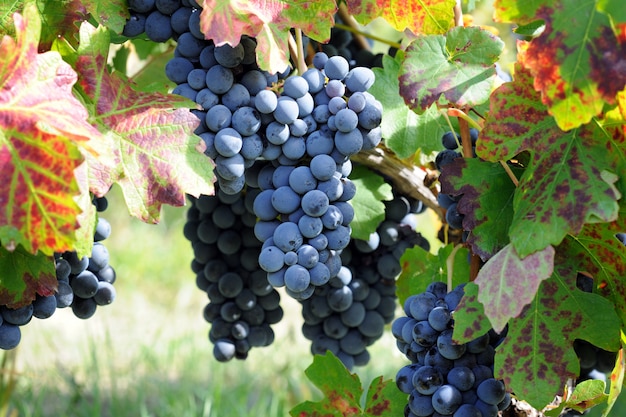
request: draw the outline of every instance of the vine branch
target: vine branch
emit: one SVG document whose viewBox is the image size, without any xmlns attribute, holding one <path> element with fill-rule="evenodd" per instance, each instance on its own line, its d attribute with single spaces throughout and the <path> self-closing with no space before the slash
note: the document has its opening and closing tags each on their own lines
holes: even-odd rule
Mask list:
<svg viewBox="0 0 626 417">
<path fill-rule="evenodd" d="M 383 145 L 380 145 L 374 149 L 360 152 L 351 158 L 353 162 L 359 163 L 379 172 L 392 180 L 395 188 L 403 194 L 417 199 L 421 201 L 428 207 L 436 211 L 440 217 L 444 217 L 442 213 L 435 196 L 431 190 L 425 183 L 428 176 L 427 172 L 406 161 L 399 159 L 396 155 Z"/>
</svg>

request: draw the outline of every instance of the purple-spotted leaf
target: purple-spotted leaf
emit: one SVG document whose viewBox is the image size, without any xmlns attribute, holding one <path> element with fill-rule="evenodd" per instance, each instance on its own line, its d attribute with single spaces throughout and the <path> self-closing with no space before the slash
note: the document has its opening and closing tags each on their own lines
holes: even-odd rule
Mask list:
<svg viewBox="0 0 626 417">
<path fill-rule="evenodd" d="M 54 259 L 40 252 L 35 255 L 27 252 L 21 245 L 11 252 L 0 246 L 0 305 L 6 305 L 11 308 L 18 308 L 29 304 L 35 300 L 36 293 L 45 296 L 53 295 L 57 287 L 57 283 Z"/>
<path fill-rule="evenodd" d="M 459 343 L 467 343 L 479 337 L 488 332 L 491 328 L 491 324 L 484 312 L 484 306 L 478 300 L 478 296 L 479 286 L 472 282 L 468 282 L 464 288 L 464 295 L 453 313 L 454 322 L 453 339 Z"/>
<path fill-rule="evenodd" d="M 598 293 L 612 301 L 624 324 L 626 327 L 626 253 L 624 245 L 617 235 L 626 231 L 626 207 L 622 204 L 618 218 L 615 222 L 587 224 L 577 236 L 568 236 L 560 246 L 570 259 L 569 262 L 575 262 L 575 267 L 580 271 L 584 271 L 594 278 L 595 287 Z"/>
<path fill-rule="evenodd" d="M 79 83 L 85 99 L 91 101 L 94 122 L 107 138 L 100 143 L 98 149 L 100 156 L 96 158 L 86 154 L 89 165 L 90 189 L 99 196 L 105 194 L 113 183 L 120 185 L 130 213 L 146 222 L 157 222 L 162 204 L 181 206 L 185 204 L 185 195 L 212 194 L 213 163 L 197 149 L 201 140 L 192 133 L 200 121 L 188 110 L 191 102 L 179 96 L 135 91 L 128 80 L 118 73 L 110 73 L 107 68 L 107 53 L 109 45 L 108 31 L 94 28 L 85 22 L 81 28 L 81 44 L 76 66 L 80 74 Z"/>
<path fill-rule="evenodd" d="M 121 33 L 130 15 L 127 8 L 127 0 L 109 0 L 105 1 L 95 0 L 81 0 L 81 2 L 94 19 L 100 24 L 107 27 L 117 34 Z"/>
<path fill-rule="evenodd" d="M 71 93 L 78 76 L 57 52 L 37 53 L 38 41 L 41 25 L 35 6 L 25 7 L 24 17 L 15 13 L 16 41 L 6 35 L 0 44 L 0 170 L 3 179 L 0 183 L 0 240 L 5 248 L 12 250 L 19 244 L 33 254 L 39 250 L 48 255 L 56 251 L 72 250 L 76 241 L 75 232 L 79 225 L 77 221 L 81 208 L 74 199 L 80 194 L 74 171 L 84 161 L 76 145 L 90 142 L 100 137 L 99 132 L 87 122 L 88 113 L 85 108 Z"/>
<path fill-rule="evenodd" d="M 537 1 L 521 2 L 505 0 L 496 5 L 496 18 L 505 21 L 514 21 L 520 23 L 528 23 L 532 20 L 542 19 L 545 23 L 545 29 L 541 35 L 529 43 L 519 43 L 519 61 L 531 70 L 534 80 L 534 88 L 541 92 L 542 100 L 562 130 L 569 130 L 583 125 L 602 112 L 605 103 L 615 104 L 616 94 L 626 86 L 626 38 L 614 32 L 608 15 L 597 10 L 597 0 L 557 0 L 548 5 Z M 603 5 L 611 10 L 617 3 Z M 623 3 L 619 2 L 618 8 L 623 10 Z"/>
<path fill-rule="evenodd" d="M 468 280 L 469 274 L 469 266 L 467 261 L 468 251 L 466 248 L 450 244 L 440 248 L 437 254 L 435 255 L 417 246 L 406 250 L 400 260 L 402 267 L 402 272 L 400 276 L 397 280 L 397 288 L 396 292 L 401 306 L 407 298 L 412 295 L 424 292 L 429 284 L 437 281 L 448 282 L 448 273 L 449 269 L 448 264 L 452 265 L 452 288 Z"/>
<path fill-rule="evenodd" d="M 360 417 L 393 416 L 402 414 L 406 400 L 406 395 L 400 392 L 393 381 L 383 381 L 382 377 L 373 380 L 368 390 L 364 406 L 360 405 L 363 389 L 358 375 L 350 373 L 337 357 L 328 350 L 325 355 L 315 355 L 312 364 L 305 370 L 305 374 L 312 383 L 321 390 L 325 398 L 319 402 L 307 401 L 290 410 L 290 415 L 294 417 Z"/>
<path fill-rule="evenodd" d="M 582 339 L 606 350 L 615 351 L 620 348 L 620 321 L 610 301 L 596 294 L 584 292 L 576 288 L 577 269 L 569 258 L 569 254 L 557 252 L 554 273 L 550 279 L 543 281 L 532 303 L 525 307 L 521 315 L 509 321 L 509 330 L 507 336 L 499 347 L 495 360 L 495 370 L 496 376 L 503 379 L 507 387 L 537 409 L 541 409 L 553 400 L 556 394 L 560 393 L 568 378 L 576 378 L 579 373 L 579 362 L 572 344 L 575 339 Z"/>
<path fill-rule="evenodd" d="M 487 261 L 480 270 L 474 282 L 479 286 L 478 301 L 484 305 L 484 310 L 495 331 L 499 332 L 503 330 L 509 319 L 519 316 L 525 306 L 533 300 L 542 281 L 550 277 L 553 271 L 555 250 L 552 246 L 548 246 L 544 249 L 520 259 L 513 246 L 510 243 Z"/>
<path fill-rule="evenodd" d="M 201 28 L 207 39 L 212 39 L 218 45 L 226 44 L 237 45 L 242 35 L 256 37 L 257 45 L 256 51 L 258 66 L 272 73 L 281 72 L 285 70 L 289 64 L 289 46 L 288 41 L 290 28 L 300 28 L 310 38 L 320 42 L 326 42 L 330 37 L 330 30 L 334 23 L 334 15 L 337 10 L 337 6 L 334 0 L 311 1 L 307 0 L 262 0 L 242 1 L 204 0 L 200 24 Z"/>
<path fill-rule="evenodd" d="M 473 252 L 485 262 L 509 243 L 508 231 L 513 219 L 513 198 L 515 191 L 514 183 L 499 163 L 486 162 L 476 158 L 457 158 L 454 162 L 443 167 L 439 179 L 443 193 L 457 196 L 461 195 L 457 208 L 460 213 L 464 214 L 463 224 L 465 230 L 471 230 L 466 242 L 471 245 Z M 512 171 L 519 176 L 523 171 L 515 167 L 511 167 Z"/>
<path fill-rule="evenodd" d="M 355 183 L 357 191 L 351 202 L 355 210 L 354 218 L 351 224 L 352 231 L 351 236 L 357 239 L 368 240 L 371 233 L 375 231 L 378 226 L 385 218 L 385 209 L 384 200 L 392 200 L 393 196 L 391 186 L 379 175 L 363 166 L 355 166 L 349 178 Z"/>
<path fill-rule="evenodd" d="M 604 129 L 594 123 L 566 132 L 561 131 L 540 100 L 539 94 L 532 88 L 532 78 L 529 71 L 517 65 L 515 80 L 500 87 L 491 95 L 490 112 L 476 146 L 477 156 L 489 161 L 509 160 L 524 151 L 531 151 L 531 160 L 520 180 L 514 196 L 513 205 L 515 212 L 508 236 L 522 258 L 549 245 L 558 245 L 568 233 L 578 233 L 585 223 L 595 221 L 610 221 L 616 218 L 620 194 L 614 186 L 617 177 L 608 172 L 624 172 L 623 134 L 615 129 Z"/>
<path fill-rule="evenodd" d="M 399 1 L 385 0 L 347 0 L 348 9 L 358 22 L 362 24 L 367 24 L 376 18 L 381 17 L 393 26 L 396 30 L 401 31 L 408 29 L 416 34 L 439 34 L 444 33 L 454 25 L 454 17 L 453 10 L 456 0 L 403 0 Z"/>
<path fill-rule="evenodd" d="M 383 116 L 381 126 L 382 134 L 385 139 L 385 144 L 401 158 L 408 158 L 412 156 L 419 150 L 424 154 L 429 154 L 440 150 L 441 146 L 440 138 L 445 131 L 449 129 L 444 118 L 436 108 L 430 106 L 423 114 L 418 115 L 409 108 L 399 94 L 399 82 L 398 77 L 400 69 L 400 64 L 404 56 L 401 50 L 394 58 L 386 55 L 382 58 L 384 70 L 380 68 L 373 68 L 376 77 L 375 82 L 369 90 L 381 103 L 383 108 Z"/>
<path fill-rule="evenodd" d="M 420 35 L 407 47 L 405 59 L 400 69 L 399 80 L 400 84 L 399 88 L 400 94 L 410 108 L 419 113 L 423 112 L 434 103 L 451 104 L 457 107 L 476 106 L 488 100 L 490 93 L 497 85 L 499 80 L 494 65 L 503 50 L 504 43 L 489 31 L 476 27 L 454 27 L 445 35 Z"/>
<path fill-rule="evenodd" d="M 401 416 L 404 410 L 406 399 L 406 395 L 399 390 L 394 382 L 390 380 L 385 380 L 381 376 L 372 380 L 365 399 L 365 407 L 362 416 L 367 417 Z"/>
</svg>

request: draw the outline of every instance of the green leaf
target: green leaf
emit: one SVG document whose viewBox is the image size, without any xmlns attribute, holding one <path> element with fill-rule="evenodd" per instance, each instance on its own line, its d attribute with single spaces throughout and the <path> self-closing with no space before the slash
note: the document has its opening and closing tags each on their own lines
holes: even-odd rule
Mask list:
<svg viewBox="0 0 626 417">
<path fill-rule="evenodd" d="M 43 296 L 53 295 L 57 287 L 57 283 L 54 259 L 40 252 L 34 255 L 28 252 L 20 244 L 14 251 L 10 252 L 0 246 L 0 305 L 6 305 L 11 308 L 17 308 L 31 304 L 35 299 L 37 293 Z"/>
<path fill-rule="evenodd" d="M 549 417 L 558 417 L 565 408 L 573 409 L 577 411 L 581 412 L 595 406 L 607 401 L 608 395 L 604 393 L 606 383 L 602 380 L 592 380 L 586 380 L 576 384 L 574 390 L 566 400 L 559 403 L 558 407 L 549 410 L 545 412 L 545 415 Z"/>
<path fill-rule="evenodd" d="M 621 318 L 623 324 L 626 328 L 626 254 L 622 243 L 615 235 L 626 231 L 626 207 L 623 200 L 618 218 L 614 222 L 604 223 L 587 224 L 577 236 L 568 236 L 559 247 L 579 271 L 585 271 L 593 277 L 596 291 L 613 302 L 615 307 Z"/>
<path fill-rule="evenodd" d="M 516 0 L 495 0 L 494 5 L 494 20 L 498 22 L 514 22 L 522 24 L 528 24 L 536 20 L 539 8 L 545 6 L 545 0 L 526 0 L 522 1 Z"/>
<path fill-rule="evenodd" d="M 550 277 L 553 271 L 555 249 L 551 246 L 520 259 L 512 245 L 509 244 L 487 261 L 480 270 L 474 281 L 479 287 L 478 301 L 482 303 L 486 314 L 496 332 L 501 332 L 511 318 L 518 317 L 524 307 L 533 300 L 542 281 Z"/>
<path fill-rule="evenodd" d="M 602 417 L 607 417 L 622 391 L 624 381 L 624 377 L 626 365 L 624 346 L 622 346 L 617 355 L 615 367 L 610 375 L 609 380 L 610 383 L 607 404 L 602 413 Z"/>
<path fill-rule="evenodd" d="M 365 25 L 378 17 L 382 17 L 398 31 L 409 29 L 412 33 L 435 34 L 444 33 L 453 26 L 454 15 L 453 10 L 456 0 L 429 0 L 396 2 L 392 0 L 347 0 L 348 9 L 358 22 Z"/>
<path fill-rule="evenodd" d="M 617 37 L 611 26 L 608 16 L 596 9 L 596 0 L 561 0 L 539 9 L 537 17 L 545 20 L 546 27 L 542 35 L 525 45 L 520 45 L 519 62 L 531 70 L 534 80 L 534 88 L 541 92 L 542 101 L 556 120 L 559 128 L 566 131 L 583 125 L 602 112 L 605 103 L 615 104 L 617 93 L 623 89 L 626 84 L 626 71 L 622 70 L 625 64 L 626 38 Z"/>
<path fill-rule="evenodd" d="M 119 184 L 131 214 L 147 222 L 158 222 L 162 203 L 180 207 L 185 204 L 187 193 L 196 196 L 213 193 L 213 162 L 198 149 L 201 139 L 192 133 L 200 121 L 189 110 L 193 103 L 179 96 L 139 92 L 133 89 L 131 84 L 122 74 L 109 72 L 107 66 L 107 56 L 109 45 L 109 35 L 105 29 L 95 29 L 86 22 L 81 29 L 81 43 L 76 65 L 80 75 L 79 82 L 83 96 L 91 109 L 93 121 L 104 134 L 106 139 L 98 143 L 99 158 L 85 152 L 90 169 L 90 188 L 97 195 L 104 195 L 113 183 Z"/>
<path fill-rule="evenodd" d="M 57 52 L 37 53 L 40 23 L 38 15 L 34 7 L 26 7 L 24 17 L 15 14 L 17 41 L 7 37 L 0 45 L 0 105 L 0 160 L 2 164 L 3 180 L 0 185 L 0 239 L 4 247 L 12 251 L 17 244 L 22 244 L 26 250 L 35 253 L 39 250 L 48 255 L 56 251 L 73 250 L 76 239 L 75 232 L 78 227 L 77 218 L 82 209 L 74 199 L 80 193 L 74 171 L 84 161 L 76 145 L 82 143 L 84 147 L 101 137 L 99 132 L 87 122 L 88 113 L 84 107 L 73 95 L 72 90 L 78 76 L 70 66 L 63 61 Z"/>
<path fill-rule="evenodd" d="M 537 409 L 541 409 L 553 400 L 555 395 L 561 392 L 568 378 L 576 378 L 579 373 L 579 362 L 572 344 L 575 339 L 582 339 L 606 350 L 615 351 L 620 348 L 620 322 L 611 303 L 600 295 L 584 292 L 576 288 L 577 271 L 567 254 L 557 252 L 557 259 L 552 277 L 543 282 L 532 303 L 526 307 L 520 316 L 509 321 L 509 330 L 507 336 L 499 347 L 495 360 L 496 376 L 503 379 L 507 387 Z"/>
<path fill-rule="evenodd" d="M 256 38 L 257 43 L 256 54 L 259 67 L 272 73 L 281 72 L 289 65 L 288 54 L 289 48 L 288 41 L 290 28 L 300 28 L 310 38 L 320 42 L 326 42 L 330 37 L 330 30 L 334 22 L 334 15 L 337 9 L 336 1 L 328 0 L 322 0 L 313 2 L 306 0 L 271 0 L 267 1 L 255 0 L 242 2 L 217 0 L 204 0 L 200 23 L 202 31 L 207 39 L 213 39 L 218 46 L 227 43 L 231 45 L 237 45 L 242 35 L 248 35 Z"/>
<path fill-rule="evenodd" d="M 56 1 L 44 0 L 36 0 L 37 7 L 42 21 L 42 26 L 40 44 L 40 50 L 48 50 L 50 46 L 56 39 L 64 38 L 75 45 L 78 40 L 78 34 L 80 23 L 89 18 L 89 12 L 85 7 L 82 1 L 78 0 L 60 0 Z M 107 4 L 110 2 L 102 2 Z"/>
<path fill-rule="evenodd" d="M 305 370 L 305 374 L 313 384 L 321 390 L 325 398 L 319 402 L 307 401 L 290 410 L 290 415 L 294 417 L 346 417 L 351 416 L 355 417 L 394 416 L 401 415 L 406 403 L 406 395 L 399 391 L 392 380 L 383 381 L 382 376 L 372 381 L 365 399 L 365 405 L 361 407 L 361 400 L 363 389 L 358 375 L 350 373 L 336 356 L 329 351 L 324 355 L 315 355 L 312 364 Z"/>
<path fill-rule="evenodd" d="M 521 25 L 513 29 L 514 32 L 520 36 L 533 37 L 539 36 L 545 28 L 545 22 L 542 20 L 538 20 L 524 25 Z"/>
<path fill-rule="evenodd" d="M 419 247 L 414 247 L 406 250 L 400 261 L 402 266 L 402 272 L 400 276 L 397 280 L 397 295 L 399 299 L 400 305 L 403 305 L 407 298 L 412 295 L 424 292 L 429 284 L 437 281 L 448 282 L 448 263 L 450 260 L 452 267 L 452 288 L 468 280 L 469 276 L 469 265 L 467 261 L 468 249 L 459 246 L 455 247 L 452 243 L 440 248 L 436 256 L 427 251 Z"/>
<path fill-rule="evenodd" d="M 434 103 L 451 104 L 457 107 L 475 106 L 488 100 L 490 93 L 499 81 L 495 69 L 495 65 L 504 47 L 504 43 L 489 31 L 476 27 L 455 27 L 444 35 L 420 35 L 407 47 L 405 59 L 400 70 L 400 93 L 409 107 L 420 113 L 424 111 Z"/>
<path fill-rule="evenodd" d="M 371 233 L 375 231 L 380 223 L 385 219 L 385 206 L 382 200 L 393 200 L 392 187 L 385 182 L 381 176 L 363 166 L 355 166 L 349 178 L 355 183 L 357 191 L 354 197 L 351 201 L 355 213 L 354 218 L 351 224 L 352 231 L 351 236 L 357 239 L 368 240 Z"/>
<path fill-rule="evenodd" d="M 466 242 L 471 245 L 473 252 L 485 261 L 498 252 L 510 242 L 508 232 L 514 216 L 513 201 L 515 186 L 511 179 L 499 163 L 486 162 L 476 158 L 458 158 L 454 162 L 443 167 L 439 179 L 443 193 L 461 196 L 457 207 L 460 213 L 465 215 L 463 222 L 464 228 L 471 231 Z M 513 173 L 519 176 L 523 171 L 512 166 Z"/>
<path fill-rule="evenodd" d="M 390 380 L 383 380 L 382 376 L 373 380 L 369 387 L 365 401 L 365 409 L 363 413 L 363 417 L 386 416 L 390 417 L 402 415 L 406 401 L 406 395 L 399 390 L 394 382 Z"/>
<path fill-rule="evenodd" d="M 594 123 L 566 132 L 561 131 L 540 101 L 538 93 L 533 89 L 533 80 L 528 71 L 517 65 L 515 80 L 500 87 L 493 93 L 490 103 L 490 111 L 476 147 L 477 156 L 488 161 L 508 160 L 525 151 L 531 152 L 531 160 L 520 180 L 514 196 L 513 205 L 515 212 L 508 235 L 521 258 L 549 245 L 558 245 L 568 233 L 578 233 L 585 223 L 599 220 L 610 221 L 616 218 L 618 206 L 616 200 L 621 196 L 613 184 L 617 178 L 606 171 L 625 172 L 623 146 L 612 142 L 622 142 L 623 133 L 604 129 Z M 612 148 L 613 152 L 607 154 L 607 147 Z"/>
<path fill-rule="evenodd" d="M 117 34 L 121 34 L 126 23 L 130 16 L 127 6 L 127 0 L 109 0 L 105 1 L 97 0 L 81 0 L 82 3 L 99 24 L 107 27 Z"/>
<path fill-rule="evenodd" d="M 399 51 L 395 58 L 385 55 L 382 60 L 384 69 L 378 68 L 373 69 L 376 79 L 369 91 L 381 102 L 383 109 L 383 116 L 381 125 L 382 135 L 385 139 L 385 144 L 401 158 L 408 158 L 414 155 L 418 148 L 423 153 L 427 154 L 441 150 L 440 136 L 449 129 L 444 118 L 435 107 L 430 107 L 420 116 L 410 109 L 399 94 L 399 82 L 398 77 L 403 56 L 403 52 Z"/>
<path fill-rule="evenodd" d="M 615 23 L 622 23 L 626 22 L 626 8 L 621 0 L 597 0 L 597 9 L 609 15 Z"/>
<path fill-rule="evenodd" d="M 453 312 L 454 323 L 453 338 L 457 343 L 467 343 L 483 335 L 491 329 L 491 324 L 484 312 L 484 306 L 478 300 L 478 296 L 479 286 L 472 282 L 468 282 L 464 288 L 464 295 L 457 307 Z"/>
</svg>

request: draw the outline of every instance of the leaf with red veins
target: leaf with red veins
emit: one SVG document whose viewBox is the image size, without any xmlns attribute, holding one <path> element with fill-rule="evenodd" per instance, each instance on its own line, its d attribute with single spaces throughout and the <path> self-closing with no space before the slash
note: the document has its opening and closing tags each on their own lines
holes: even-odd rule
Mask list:
<svg viewBox="0 0 626 417">
<path fill-rule="evenodd" d="M 56 277 L 54 260 L 52 256 L 47 256 L 40 252 L 34 255 L 26 251 L 22 246 L 18 246 L 15 250 L 10 252 L 0 246 L 0 305 L 6 305 L 10 308 L 17 308 L 31 304 L 35 300 L 36 294 L 43 296 L 49 296 L 54 294 L 58 284 Z"/>
<path fill-rule="evenodd" d="M 399 1 L 395 0 L 347 0 L 348 9 L 358 22 L 362 24 L 367 24 L 376 18 L 381 17 L 393 26 L 396 30 L 401 31 L 408 29 L 417 34 L 443 34 L 454 25 L 454 12 L 455 0 L 403 0 Z"/>
<path fill-rule="evenodd" d="M 288 40 L 290 28 L 302 29 L 305 34 L 312 39 L 321 42 L 326 42 L 330 37 L 330 30 L 334 23 L 334 15 L 337 10 L 336 1 L 328 0 L 317 1 L 309 0 L 269 0 L 235 1 L 204 0 L 200 23 L 201 29 L 207 39 L 211 39 L 219 46 L 227 43 L 233 46 L 239 44 L 242 34 L 257 38 L 257 64 L 263 69 L 273 73 L 284 71 L 289 64 L 288 54 L 289 48 Z"/>
<path fill-rule="evenodd" d="M 195 148 L 202 139 L 193 134 L 200 121 L 189 109 L 190 101 L 180 96 L 136 91 L 128 79 L 116 72 L 110 73 L 107 67 L 107 54 L 109 43 L 109 34 L 104 30 L 96 29 L 85 23 L 81 29 L 81 45 L 76 65 L 80 75 L 79 83 L 83 93 L 95 106 L 94 122 L 107 138 L 99 143 L 98 151 L 102 154 L 97 158 L 85 153 L 90 169 L 90 188 L 96 195 L 104 195 L 114 182 L 120 185 L 130 213 L 146 222 L 158 222 L 161 206 L 165 204 L 180 206 L 185 205 L 186 195 L 213 194 L 213 162 Z"/>
<path fill-rule="evenodd" d="M 617 93 L 623 89 L 626 84 L 626 40 L 614 32 L 608 15 L 597 10 L 596 0 L 558 0 L 549 5 L 533 5 L 534 19 L 543 19 L 545 23 L 545 31 L 530 43 L 520 43 L 518 61 L 531 70 L 534 80 L 534 88 L 541 92 L 542 101 L 557 121 L 558 126 L 563 130 L 569 130 L 587 123 L 602 112 L 605 103 L 614 104 Z M 516 19 L 522 23 L 529 19 L 530 5 L 529 9 L 521 13 L 502 14 L 501 18 Z"/>
<path fill-rule="evenodd" d="M 46 254 L 73 249 L 76 239 L 75 232 L 78 227 L 77 216 L 82 212 L 73 198 L 80 194 L 74 171 L 84 161 L 76 145 L 100 137 L 100 133 L 87 122 L 88 113 L 82 104 L 71 93 L 77 77 L 73 69 L 63 61 L 57 52 L 37 53 L 40 24 L 35 7 L 27 7 L 24 16 L 14 14 L 17 40 L 5 36 L 0 45 L 0 163 L 3 180 L 0 184 L 0 240 L 3 246 L 11 250 L 21 243 L 27 251 L 34 253 L 39 250 Z"/>
<path fill-rule="evenodd" d="M 568 233 L 578 233 L 585 223 L 599 220 L 610 221 L 616 219 L 620 192 L 614 187 L 617 177 L 610 172 L 620 173 L 625 171 L 623 139 L 615 129 L 600 128 L 595 122 L 567 132 L 561 131 L 542 103 L 538 93 L 532 87 L 532 75 L 518 64 L 515 80 L 498 88 L 490 98 L 490 112 L 476 147 L 477 155 L 486 161 L 510 160 L 525 150 L 531 153 L 531 161 L 520 179 L 513 199 L 514 215 L 508 234 L 517 252 L 522 258 L 549 245 L 558 245 Z M 612 149 L 611 153 L 607 152 L 607 146 Z"/>
</svg>

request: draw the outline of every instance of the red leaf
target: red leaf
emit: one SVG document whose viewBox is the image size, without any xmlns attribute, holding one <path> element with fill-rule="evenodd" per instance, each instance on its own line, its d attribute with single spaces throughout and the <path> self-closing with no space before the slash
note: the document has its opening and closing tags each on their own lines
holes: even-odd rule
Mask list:
<svg viewBox="0 0 626 417">
<path fill-rule="evenodd" d="M 99 137 L 99 132 L 86 121 L 88 115 L 86 110 L 72 94 L 72 88 L 78 76 L 56 51 L 37 54 L 38 36 L 41 27 L 34 7 L 25 9 L 26 19 L 18 14 L 14 15 L 17 40 L 5 36 L 0 45 L 0 161 L 3 180 L 0 184 L 0 239 L 5 247 L 12 251 L 20 242 L 30 253 L 40 250 L 49 255 L 56 251 L 72 250 L 75 239 L 74 232 L 78 226 L 76 218 L 81 211 L 73 198 L 79 194 L 74 171 L 83 160 L 74 142 L 84 142 L 93 137 Z"/>
<path fill-rule="evenodd" d="M 57 282 L 53 258 L 40 252 L 34 255 L 25 251 L 20 245 L 15 251 L 9 252 L 0 246 L 0 271 L 2 271 L 2 278 L 0 282 L 0 305 L 6 305 L 11 308 L 17 308 L 28 305 L 35 299 L 37 293 L 43 296 L 53 295 L 57 287 Z"/>
<path fill-rule="evenodd" d="M 90 189 L 97 195 L 104 195 L 114 182 L 120 185 L 131 214 L 147 222 L 158 222 L 162 203 L 180 207 L 185 204 L 186 195 L 212 194 L 213 162 L 195 148 L 202 140 L 192 133 L 199 123 L 198 118 L 189 111 L 190 101 L 180 96 L 136 91 L 129 80 L 117 73 L 109 73 L 107 66 L 107 57 L 109 42 L 108 31 L 94 28 L 85 22 L 81 30 L 81 46 L 76 66 L 80 76 L 79 83 L 87 99 L 92 101 L 96 110 L 95 121 L 101 131 L 106 132 L 105 140 L 98 142 L 98 151 L 102 154 L 96 159 L 86 153 L 90 169 Z"/>
</svg>

